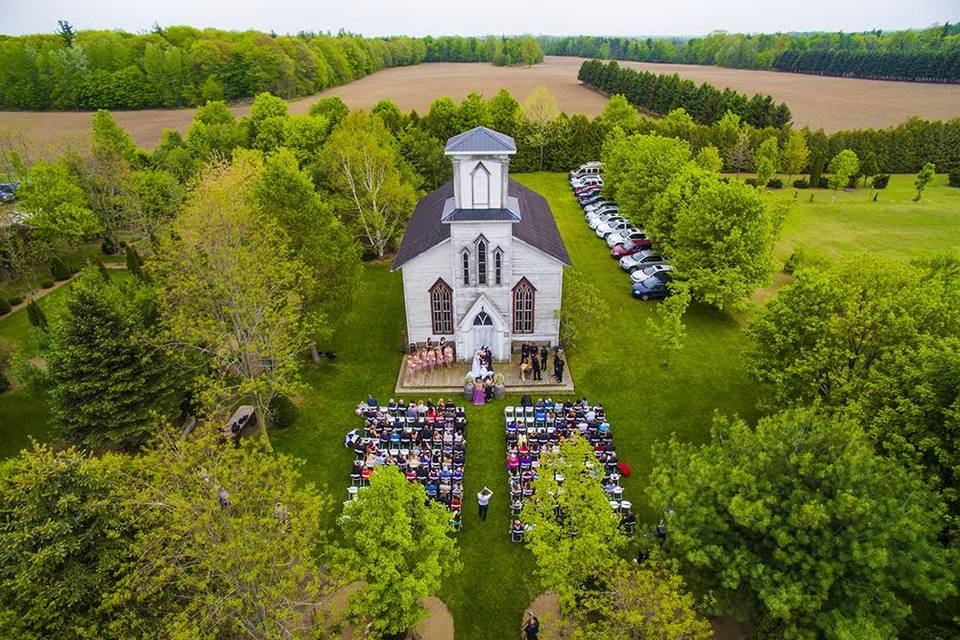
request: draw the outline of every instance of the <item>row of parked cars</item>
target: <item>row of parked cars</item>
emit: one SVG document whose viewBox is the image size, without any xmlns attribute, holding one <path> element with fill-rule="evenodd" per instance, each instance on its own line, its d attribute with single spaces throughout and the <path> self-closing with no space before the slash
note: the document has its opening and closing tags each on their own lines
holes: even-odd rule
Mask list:
<svg viewBox="0 0 960 640">
<path fill-rule="evenodd" d="M 632 296 L 643 300 L 660 299 L 669 295 L 668 285 L 673 267 L 656 251 L 652 249 L 652 243 L 643 230 L 633 226 L 621 216 L 617 203 L 603 194 L 602 164 L 598 162 L 588 162 L 570 172 L 570 184 L 584 211 L 587 224 L 599 238 L 606 240 L 611 256 L 619 261 L 620 268 L 630 274 Z"/>
</svg>

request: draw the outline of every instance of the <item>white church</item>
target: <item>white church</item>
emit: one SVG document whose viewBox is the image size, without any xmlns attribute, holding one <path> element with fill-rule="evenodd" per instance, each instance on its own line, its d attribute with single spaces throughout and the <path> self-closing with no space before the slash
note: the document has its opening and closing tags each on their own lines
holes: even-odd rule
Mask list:
<svg viewBox="0 0 960 640">
<path fill-rule="evenodd" d="M 408 342 L 420 344 L 432 336 L 435 342 L 441 337 L 455 344 L 457 360 L 469 362 L 481 346 L 489 347 L 496 361 L 509 360 L 514 343 L 527 342 L 559 344 L 559 321 L 555 313 L 560 308 L 564 267 L 571 263 L 546 199 L 509 178 L 509 161 L 517 147 L 511 137 L 481 126 L 448 139 L 444 152 L 453 162 L 453 180 L 422 198 L 415 208 L 392 268 L 402 270 Z"/>
</svg>

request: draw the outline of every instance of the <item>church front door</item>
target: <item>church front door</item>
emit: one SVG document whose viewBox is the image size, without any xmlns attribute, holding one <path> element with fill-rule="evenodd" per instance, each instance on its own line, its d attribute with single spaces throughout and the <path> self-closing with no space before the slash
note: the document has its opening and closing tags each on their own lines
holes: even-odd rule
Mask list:
<svg viewBox="0 0 960 640">
<path fill-rule="evenodd" d="M 472 343 L 472 353 L 484 346 L 489 347 L 494 353 L 495 358 L 499 356 L 499 350 L 495 342 L 495 330 L 492 319 L 486 311 L 480 311 L 474 318 L 471 329 Z"/>
</svg>

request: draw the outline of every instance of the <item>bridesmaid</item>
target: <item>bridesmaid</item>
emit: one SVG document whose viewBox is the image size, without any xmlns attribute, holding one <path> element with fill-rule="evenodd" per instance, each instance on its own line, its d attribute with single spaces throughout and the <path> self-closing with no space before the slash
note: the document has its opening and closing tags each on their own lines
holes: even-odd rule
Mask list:
<svg viewBox="0 0 960 640">
<path fill-rule="evenodd" d="M 447 344 L 444 349 L 444 362 L 446 367 L 449 368 L 453 366 L 454 357 L 453 354 L 453 349 L 450 344 Z"/>
<path fill-rule="evenodd" d="M 416 350 L 407 357 L 407 362 L 406 377 L 408 382 L 416 377 L 418 373 L 418 360 Z"/>
<path fill-rule="evenodd" d="M 443 368 L 445 363 L 443 352 L 440 347 L 435 347 L 434 352 L 434 358 L 436 365 L 437 369 Z"/>
<path fill-rule="evenodd" d="M 485 402 L 485 391 L 483 383 L 479 377 L 477 377 L 474 382 L 473 404 L 477 406 L 483 405 Z"/>
<path fill-rule="evenodd" d="M 426 358 L 427 366 L 431 372 L 435 369 L 436 362 L 434 350 L 432 347 L 428 347 L 426 351 Z"/>
</svg>

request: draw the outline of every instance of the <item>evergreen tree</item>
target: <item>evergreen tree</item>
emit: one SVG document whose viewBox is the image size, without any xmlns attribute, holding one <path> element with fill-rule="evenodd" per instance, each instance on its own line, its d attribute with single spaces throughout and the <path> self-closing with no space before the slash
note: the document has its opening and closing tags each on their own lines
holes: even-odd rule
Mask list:
<svg viewBox="0 0 960 640">
<path fill-rule="evenodd" d="M 131 446 L 137 445 L 150 435 L 158 425 L 176 415 L 179 391 L 175 364 L 167 353 L 152 343 L 158 329 L 155 294 L 149 287 L 128 283 L 107 283 L 94 273 L 86 273 L 72 286 L 64 310 L 51 327 L 51 339 L 46 356 L 52 386 L 51 395 L 56 422 L 68 440 L 88 446 L 110 443 Z"/>
<path fill-rule="evenodd" d="M 48 321 L 44 312 L 35 299 L 29 302 L 26 307 L 29 322 L 32 326 L 45 332 L 49 331 Z"/>
</svg>

